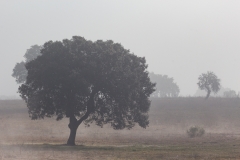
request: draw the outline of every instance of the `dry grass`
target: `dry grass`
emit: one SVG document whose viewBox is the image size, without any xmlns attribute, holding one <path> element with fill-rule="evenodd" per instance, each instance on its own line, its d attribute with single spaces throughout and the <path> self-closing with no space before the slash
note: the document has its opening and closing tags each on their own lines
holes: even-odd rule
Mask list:
<svg viewBox="0 0 240 160">
<path fill-rule="evenodd" d="M 0 101 L 0 159 L 49 159 L 53 160 L 74 159 L 78 160 L 87 159 L 114 159 L 118 160 L 125 159 L 240 159 L 240 99 L 236 99 L 210 98 L 207 102 L 202 98 L 165 98 L 163 99 L 152 99 L 152 106 L 149 113 L 150 117 L 150 125 L 147 129 L 143 129 L 137 126 L 131 130 L 126 130 L 116 131 L 106 126 L 100 128 L 94 125 L 88 128 L 81 125 L 78 130 L 76 141 L 79 146 L 73 147 L 65 146 L 69 133 L 67 126 L 68 118 L 58 122 L 54 119 L 48 119 L 32 121 L 28 116 L 27 110 L 25 104 L 21 101 L 17 100 L 7 101 Z M 191 138 L 187 137 L 186 131 L 189 127 L 196 125 L 204 128 L 206 133 L 203 137 Z"/>
</svg>

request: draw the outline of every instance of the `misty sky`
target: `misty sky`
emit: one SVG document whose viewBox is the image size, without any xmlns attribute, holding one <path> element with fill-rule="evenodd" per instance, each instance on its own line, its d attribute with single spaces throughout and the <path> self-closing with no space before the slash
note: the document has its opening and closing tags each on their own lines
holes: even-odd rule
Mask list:
<svg viewBox="0 0 240 160">
<path fill-rule="evenodd" d="M 28 48 L 32 45 L 36 44 L 41 45 L 50 40 L 61 40 L 66 38 L 70 39 L 74 35 L 82 36 L 89 40 L 95 41 L 99 39 L 106 40 L 112 40 L 119 43 L 136 55 L 145 57 L 149 66 L 148 71 L 160 74 L 165 74 L 174 78 L 180 89 L 180 95 L 184 96 L 193 95 L 197 89 L 197 81 L 200 74 L 208 71 L 212 71 L 221 79 L 221 83 L 223 87 L 232 89 L 236 91 L 240 91 L 240 1 L 236 0 L 210 0 L 203 0 L 199 1 L 189 0 L 148 0 L 133 0 L 129 1 L 125 0 L 82 0 L 76 1 L 50 0 L 1 0 L 0 3 L 0 66 L 0 73 L 1 77 L 0 82 L 0 95 L 17 95 L 17 90 L 18 86 L 11 74 L 16 63 L 23 60 L 23 56 Z"/>
</svg>

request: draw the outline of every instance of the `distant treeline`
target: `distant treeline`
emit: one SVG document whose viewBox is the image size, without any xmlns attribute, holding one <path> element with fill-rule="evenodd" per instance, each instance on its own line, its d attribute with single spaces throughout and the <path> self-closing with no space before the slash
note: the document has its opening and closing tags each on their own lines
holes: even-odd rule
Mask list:
<svg viewBox="0 0 240 160">
<path fill-rule="evenodd" d="M 152 95 L 152 97 L 178 97 L 180 91 L 179 86 L 175 83 L 173 78 L 169 77 L 166 75 L 155 74 L 152 72 L 148 74 L 152 82 L 156 83 L 156 90 Z"/>
</svg>

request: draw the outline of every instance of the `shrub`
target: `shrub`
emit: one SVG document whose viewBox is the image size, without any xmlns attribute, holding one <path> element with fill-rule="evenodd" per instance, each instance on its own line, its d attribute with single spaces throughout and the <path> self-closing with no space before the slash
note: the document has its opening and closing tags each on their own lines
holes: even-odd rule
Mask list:
<svg viewBox="0 0 240 160">
<path fill-rule="evenodd" d="M 194 126 L 190 127 L 187 131 L 187 135 L 191 138 L 198 137 L 202 137 L 200 136 L 204 135 L 205 131 L 202 127 L 197 126 Z"/>
</svg>

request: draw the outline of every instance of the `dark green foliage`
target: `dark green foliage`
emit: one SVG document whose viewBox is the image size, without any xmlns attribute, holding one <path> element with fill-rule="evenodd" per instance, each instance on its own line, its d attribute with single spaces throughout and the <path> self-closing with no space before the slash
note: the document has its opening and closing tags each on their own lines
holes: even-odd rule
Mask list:
<svg viewBox="0 0 240 160">
<path fill-rule="evenodd" d="M 200 81 L 197 83 L 200 89 L 203 90 L 207 91 L 207 94 L 206 99 L 208 99 L 208 96 L 209 98 L 211 92 L 217 93 L 220 89 L 220 79 L 218 79 L 216 75 L 212 72 L 208 72 L 205 74 L 204 72 L 203 74 L 199 76 L 198 80 Z"/>
<path fill-rule="evenodd" d="M 19 92 L 22 98 L 26 101 L 29 111 L 30 117 L 33 119 L 56 116 L 58 121 L 64 117 L 70 117 L 69 127 L 71 131 L 70 137 L 74 136 L 74 139 L 67 143 L 74 146 L 75 135 L 71 132 L 76 132 L 77 128 L 83 121 L 87 125 L 92 122 L 96 122 L 97 125 L 102 126 L 109 122 L 114 129 L 132 128 L 137 123 L 142 127 L 147 127 L 148 123 L 148 112 L 150 105 L 149 96 L 154 90 L 155 84 L 151 83 L 148 74 L 145 58 L 138 57 L 122 47 L 121 45 L 110 40 L 106 41 L 99 40 L 95 42 L 88 41 L 81 37 L 75 36 L 70 40 L 66 39 L 61 42 L 59 41 L 54 42 L 50 41 L 45 43 L 41 51 L 42 55 L 26 64 L 28 74 L 26 82 L 19 87 Z"/>
<path fill-rule="evenodd" d="M 178 97 L 180 91 L 178 86 L 175 82 L 174 84 L 174 79 L 169 77 L 166 75 L 162 75 L 151 73 L 149 75 L 152 82 L 156 83 L 156 91 L 151 95 L 154 97 Z"/>
</svg>

